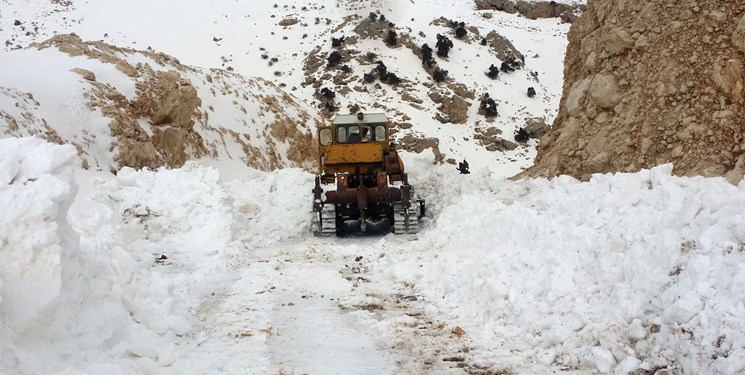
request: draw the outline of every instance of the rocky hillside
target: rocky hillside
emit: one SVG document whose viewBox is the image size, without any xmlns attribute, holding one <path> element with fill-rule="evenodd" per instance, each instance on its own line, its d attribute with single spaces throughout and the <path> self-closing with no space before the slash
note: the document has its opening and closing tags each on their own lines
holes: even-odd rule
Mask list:
<svg viewBox="0 0 745 375">
<path fill-rule="evenodd" d="M 8 125 L 0 127 L 0 136 L 17 136 L 36 135 L 57 143 L 70 143 L 76 147 L 85 167 L 116 170 L 123 166 L 156 168 L 161 166 L 178 167 L 190 159 L 231 160 L 263 170 L 270 170 L 288 166 L 312 167 L 314 158 L 312 135 L 319 119 L 309 108 L 271 83 L 260 78 L 248 79 L 229 71 L 220 69 L 201 69 L 181 64 L 178 59 L 152 50 L 137 50 L 119 47 L 100 42 L 85 42 L 73 34 L 63 34 L 21 50 L 7 52 L 2 65 L 0 95 L 0 121 Z"/>
<path fill-rule="evenodd" d="M 8 104 L 0 106 L 18 125 L 6 135 L 19 136 L 29 121 L 37 133 L 55 130 L 60 139 L 76 144 L 90 164 L 115 169 L 122 165 L 139 166 L 179 165 L 187 158 L 223 159 L 222 154 L 262 169 L 299 165 L 312 158 L 310 143 L 314 121 L 329 121 L 337 112 L 386 112 L 395 126 L 394 140 L 407 150 L 435 163 L 454 164 L 466 158 L 473 168 L 487 168 L 501 176 L 513 175 L 531 164 L 538 141 L 558 112 L 568 23 L 584 8 L 579 0 L 548 2 L 489 0 L 456 3 L 446 0 L 433 0 L 426 3 L 345 0 L 306 2 L 284 0 L 246 4 L 223 2 L 212 7 L 197 3 L 173 9 L 164 25 L 160 3 L 141 0 L 108 6 L 84 1 L 26 3 L 21 0 L 0 1 L 0 35 L 6 40 L 7 62 L 0 58 L 1 85 L 10 90 Z M 31 87 L 22 76 L 35 76 L 41 68 L 29 70 L 29 63 L 57 71 L 34 78 L 39 83 Z M 61 79 L 76 89 L 50 91 L 42 83 Z M 60 124 L 84 124 L 75 131 L 60 130 Z M 108 157 L 110 147 L 115 153 L 114 161 L 100 162 Z M 276 101 L 276 107 L 264 102 L 269 98 Z M 70 106 L 91 109 L 69 111 Z"/>
<path fill-rule="evenodd" d="M 674 173 L 681 175 L 725 176 L 733 183 L 742 179 L 745 168 L 745 3 L 741 1 L 723 1 L 707 0 L 676 3 L 660 0 L 640 2 L 629 0 L 589 0 L 586 11 L 571 27 L 564 71 L 565 80 L 560 110 L 551 130 L 542 140 L 535 164 L 525 175 L 532 176 L 552 176 L 566 174 L 585 179 L 597 172 L 635 171 L 664 163 L 674 163 Z"/>
<path fill-rule="evenodd" d="M 416 14 L 398 8 L 398 13 L 376 10 L 363 15 L 353 14 L 336 23 L 329 22 L 328 37 L 307 54 L 303 67 L 304 79 L 298 90 L 313 99 L 311 103 L 327 118 L 337 113 L 378 111 L 387 113 L 393 122 L 395 139 L 406 151 L 432 153 L 434 163 L 455 163 L 465 157 L 480 166 L 525 163 L 533 157 L 535 141 L 529 140 L 544 135 L 558 102 L 558 89 L 554 92 L 552 84 L 557 77 L 545 70 L 547 56 L 554 56 L 550 50 L 544 55 L 533 49 L 533 44 L 523 39 L 531 30 L 516 33 L 506 26 L 511 18 L 506 13 L 487 10 L 471 11 L 454 18 L 424 14 Z M 526 128 L 523 139 L 515 135 L 519 128 Z"/>
</svg>

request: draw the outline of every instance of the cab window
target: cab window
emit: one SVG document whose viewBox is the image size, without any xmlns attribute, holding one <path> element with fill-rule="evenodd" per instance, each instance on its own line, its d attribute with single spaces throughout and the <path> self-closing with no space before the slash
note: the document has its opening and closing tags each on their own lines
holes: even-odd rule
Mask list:
<svg viewBox="0 0 745 375">
<path fill-rule="evenodd" d="M 381 124 L 375 125 L 365 125 L 361 126 L 355 125 L 341 125 L 337 127 L 337 131 L 336 142 L 341 143 L 376 142 L 381 142 L 386 140 L 386 130 L 385 125 Z"/>
<path fill-rule="evenodd" d="M 337 142 L 342 143 L 346 143 L 347 141 L 347 128 L 345 127 L 341 127 L 341 126 L 337 128 Z"/>
<path fill-rule="evenodd" d="M 374 137 L 375 135 L 375 141 L 385 141 L 386 137 L 385 127 L 382 125 L 377 125 L 379 126 L 375 126 Z"/>
<path fill-rule="evenodd" d="M 362 141 L 364 142 L 368 142 L 373 141 L 373 134 L 372 127 L 370 126 L 363 126 L 362 129 Z"/>
<path fill-rule="evenodd" d="M 337 129 L 337 142 L 342 143 L 354 143 L 360 141 L 360 130 L 359 126 L 355 125 L 349 126 L 339 126 Z"/>
<path fill-rule="evenodd" d="M 326 146 L 331 144 L 333 139 L 332 138 L 332 130 L 329 128 L 324 128 L 320 130 L 319 135 L 319 140 L 321 145 Z"/>
</svg>

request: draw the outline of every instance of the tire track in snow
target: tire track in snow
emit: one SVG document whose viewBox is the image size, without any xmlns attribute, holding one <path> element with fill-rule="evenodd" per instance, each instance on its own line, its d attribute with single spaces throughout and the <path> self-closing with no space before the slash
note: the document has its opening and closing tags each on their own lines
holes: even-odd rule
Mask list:
<svg viewBox="0 0 745 375">
<path fill-rule="evenodd" d="M 376 268 L 375 258 L 382 255 L 374 238 L 332 239 L 309 238 L 301 242 L 251 249 L 229 261 L 237 273 L 235 282 L 206 296 L 197 310 L 199 344 L 194 348 L 197 353 L 216 355 L 222 371 L 230 373 L 259 369 L 270 374 L 399 374 L 405 373 L 452 374 L 488 374 L 487 370 L 471 364 L 469 341 L 466 336 L 453 333 L 453 328 L 428 316 L 425 312 L 426 302 L 415 296 L 412 287 L 395 281 Z"/>
</svg>

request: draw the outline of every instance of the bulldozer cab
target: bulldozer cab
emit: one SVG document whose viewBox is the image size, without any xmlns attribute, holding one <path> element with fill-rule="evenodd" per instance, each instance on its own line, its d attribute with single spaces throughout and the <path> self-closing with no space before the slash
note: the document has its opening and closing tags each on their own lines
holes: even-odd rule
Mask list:
<svg viewBox="0 0 745 375">
<path fill-rule="evenodd" d="M 337 115 L 334 119 L 330 127 L 321 127 L 319 130 L 319 139 L 321 147 L 327 147 L 333 144 L 342 144 L 366 142 L 386 142 L 388 139 L 388 127 L 389 122 L 385 114 L 380 113 L 376 114 L 365 114 L 359 113 L 355 115 Z"/>
<path fill-rule="evenodd" d="M 330 175 L 337 173 L 359 173 L 360 168 L 365 171 L 383 170 L 385 162 L 385 156 L 389 154 L 390 149 L 389 140 L 389 121 L 386 115 L 381 113 L 365 114 L 353 114 L 337 115 L 330 126 L 319 128 L 318 134 L 320 153 L 320 161 L 319 165 L 321 174 Z"/>
</svg>

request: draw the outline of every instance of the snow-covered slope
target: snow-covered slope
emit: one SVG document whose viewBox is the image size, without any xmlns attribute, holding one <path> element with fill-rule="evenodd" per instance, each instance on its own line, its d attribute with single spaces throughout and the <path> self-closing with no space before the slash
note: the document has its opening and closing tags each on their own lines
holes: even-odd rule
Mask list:
<svg viewBox="0 0 745 375">
<path fill-rule="evenodd" d="M 187 75 L 195 87 L 212 87 L 203 82 L 209 68 L 229 69 L 246 77 L 264 77 L 319 111 L 326 102 L 319 92 L 325 88 L 337 93 L 333 101 L 339 111 L 386 111 L 399 129 L 396 138 L 410 150 L 418 152 L 425 150 L 432 160 L 453 162 L 466 158 L 474 165 L 486 165 L 503 175 L 513 174 L 529 164 L 534 156 L 535 139 L 521 144 L 514 141 L 514 132 L 534 117 L 549 125 L 556 114 L 562 83 L 562 62 L 568 26 L 557 19 L 528 20 L 517 15 L 487 10 L 477 10 L 474 3 L 437 0 L 428 2 L 348 1 L 301 2 L 289 0 L 251 3 L 150 1 L 140 0 L 114 4 L 102 1 L 33 3 L 8 0 L 0 4 L 0 33 L 7 41 L 6 50 L 12 50 L 63 33 L 75 32 L 84 40 L 100 40 L 115 46 L 165 52 L 198 71 Z M 435 65 L 448 72 L 447 81 L 437 84 L 423 66 L 419 50 L 424 43 L 436 51 L 437 33 L 447 36 L 454 45 L 446 59 L 434 54 Z M 485 75 L 491 65 L 499 67 L 506 57 L 504 50 L 510 43 L 526 61 L 516 72 L 501 72 L 495 80 Z M 401 84 L 366 83 L 362 77 L 375 67 L 377 61 L 382 61 L 390 71 L 403 80 Z M 488 93 L 497 105 L 498 116 L 491 118 L 479 114 L 480 98 Z M 225 116 L 229 127 L 244 125 L 231 114 L 236 109 L 227 103 L 209 114 Z M 459 40 L 448 21 L 464 22 L 469 35 Z M 345 62 L 335 67 L 327 67 L 326 59 L 334 50 L 342 54 Z M 392 47 L 383 42 L 389 30 L 397 32 L 399 43 Z M 366 21 L 371 12 L 376 12 L 378 20 L 371 29 Z M 339 48 L 332 47 L 331 38 L 346 38 Z M 203 113 L 209 105 L 209 97 L 201 96 Z M 526 94 L 529 87 L 536 89 L 536 97 L 528 98 Z M 232 82 L 232 89 L 243 90 L 241 82 Z M 481 46 L 482 37 L 489 43 Z"/>
<path fill-rule="evenodd" d="M 189 159 L 203 158 L 268 170 L 289 166 L 311 167 L 313 158 L 312 135 L 319 118 L 310 107 L 261 78 L 247 78 L 226 70 L 197 68 L 181 64 L 178 60 L 165 54 L 117 47 L 98 42 L 84 42 L 75 35 L 60 35 L 33 47 L 4 53 L 0 65 L 0 116 L 5 124 L 0 130 L 3 136 L 23 136 L 35 134 L 53 142 L 74 144 L 86 164 L 98 169 L 116 170 L 123 166 L 155 168 L 162 165 L 179 166 Z"/>
<path fill-rule="evenodd" d="M 529 119 L 539 118 L 550 125 L 559 98 L 555 91 L 561 84 L 561 67 L 548 62 L 560 60 L 565 46 L 563 36 L 569 27 L 554 20 L 542 20 L 529 23 L 499 12 L 475 11 L 469 3 L 433 2 L 425 8 L 408 2 L 380 8 L 373 22 L 362 9 L 340 22 L 306 59 L 306 84 L 303 92 L 322 100 L 319 90 L 330 89 L 336 93 L 335 103 L 342 111 L 357 110 L 368 111 L 381 110 L 391 114 L 398 128 L 397 138 L 412 152 L 431 147 L 436 161 L 454 162 L 466 158 L 477 165 L 489 165 L 494 170 L 506 174 L 513 173 L 532 159 L 535 142 L 517 143 L 514 137 L 516 130 L 525 126 Z M 526 60 L 513 72 L 502 72 L 493 80 L 485 74 L 491 65 L 498 67 L 508 58 L 522 55 Z M 379 61 L 384 64 L 388 73 L 394 73 L 402 82 L 397 84 L 383 83 L 379 77 L 371 82 L 365 81 L 364 74 L 376 74 Z M 445 36 L 454 44 L 447 57 L 437 56 L 437 34 Z M 481 101 L 486 94 L 495 101 L 498 114 L 494 118 L 481 113 Z M 425 43 L 433 50 L 433 64 L 428 67 L 422 63 L 421 48 Z M 465 23 L 468 33 L 464 38 L 457 38 L 450 21 Z M 339 52 L 343 59 L 338 66 L 329 67 L 326 60 L 334 52 Z M 435 69 L 446 70 L 446 80 L 438 84 L 433 76 Z M 346 37 L 340 47 L 334 48 L 329 41 L 331 37 Z M 392 30 L 398 36 L 395 45 L 386 44 L 385 39 Z M 532 86 L 538 93 L 530 99 L 525 92 Z"/>
</svg>

